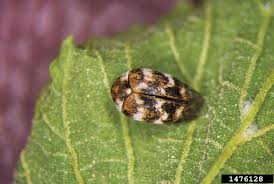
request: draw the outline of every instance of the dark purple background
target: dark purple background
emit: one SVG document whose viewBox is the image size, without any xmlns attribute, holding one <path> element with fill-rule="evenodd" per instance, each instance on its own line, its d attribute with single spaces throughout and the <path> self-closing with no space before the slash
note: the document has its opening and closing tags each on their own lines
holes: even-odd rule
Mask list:
<svg viewBox="0 0 274 184">
<path fill-rule="evenodd" d="M 19 157 L 19 153 L 25 144 L 31 128 L 31 122 L 33 115 L 35 100 L 42 86 L 46 84 L 49 79 L 48 72 L 48 66 L 50 62 L 56 55 L 61 42 L 67 35 L 73 35 L 77 41 L 79 43 L 95 35 L 104 36 L 109 36 L 115 33 L 126 30 L 130 25 L 142 23 L 153 23 L 162 15 L 166 14 L 175 4 L 175 0 L 139 0 L 137 1 L 129 0 L 61 0 L 57 1 L 51 0 L 0 0 L 0 184 L 10 183 L 16 163 Z"/>
</svg>

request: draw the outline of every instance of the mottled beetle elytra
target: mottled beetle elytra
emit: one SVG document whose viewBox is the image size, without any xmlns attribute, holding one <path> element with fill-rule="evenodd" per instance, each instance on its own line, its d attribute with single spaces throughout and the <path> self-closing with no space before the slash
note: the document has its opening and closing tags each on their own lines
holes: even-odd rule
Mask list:
<svg viewBox="0 0 274 184">
<path fill-rule="evenodd" d="M 181 82 L 176 78 L 169 74 L 168 74 L 154 70 L 143 68 L 139 68 L 137 69 L 133 69 L 125 73 L 116 79 L 111 89 L 112 98 L 116 105 L 119 111 L 123 112 L 126 115 L 134 120 L 150 122 L 156 124 L 161 124 L 171 122 L 177 122 L 183 119 L 191 119 L 197 116 L 197 113 L 200 109 L 202 103 L 202 99 L 198 93 L 186 85 Z"/>
</svg>

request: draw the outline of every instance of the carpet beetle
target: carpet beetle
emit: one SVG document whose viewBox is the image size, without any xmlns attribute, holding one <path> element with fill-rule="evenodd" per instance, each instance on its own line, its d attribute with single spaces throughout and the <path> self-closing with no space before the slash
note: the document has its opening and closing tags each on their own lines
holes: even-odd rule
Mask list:
<svg viewBox="0 0 274 184">
<path fill-rule="evenodd" d="M 123 112 L 126 115 L 137 121 L 142 121 L 151 122 L 157 124 L 161 124 L 169 122 L 177 122 L 182 118 L 189 107 L 189 104 L 192 93 L 192 90 L 187 86 L 171 75 L 154 70 L 143 68 L 139 68 L 137 69 L 133 69 L 129 71 L 117 78 L 111 88 L 111 92 L 112 98 L 116 105 L 119 111 Z"/>
</svg>

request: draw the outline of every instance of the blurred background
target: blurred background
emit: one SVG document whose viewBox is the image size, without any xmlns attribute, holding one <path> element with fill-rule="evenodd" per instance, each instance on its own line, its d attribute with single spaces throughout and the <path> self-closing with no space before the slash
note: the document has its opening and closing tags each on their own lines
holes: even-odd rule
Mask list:
<svg viewBox="0 0 274 184">
<path fill-rule="evenodd" d="M 162 16 L 167 14 L 176 4 L 176 0 L 140 0 L 136 1 L 130 0 L 63 0 L 55 1 L 45 0 L 41 1 L 37 0 L 0 0 L 0 184 L 11 183 L 14 169 L 19 158 L 20 152 L 26 143 L 28 135 L 30 134 L 31 126 L 34 110 L 35 100 L 41 89 L 49 80 L 48 71 L 49 64 L 58 53 L 58 49 L 62 40 L 70 34 L 80 43 L 88 38 L 103 36 L 112 36 L 119 32 L 126 31 L 130 26 L 138 24 L 151 24 L 156 22 Z M 190 0 L 186 3 L 198 4 L 198 0 Z"/>
</svg>

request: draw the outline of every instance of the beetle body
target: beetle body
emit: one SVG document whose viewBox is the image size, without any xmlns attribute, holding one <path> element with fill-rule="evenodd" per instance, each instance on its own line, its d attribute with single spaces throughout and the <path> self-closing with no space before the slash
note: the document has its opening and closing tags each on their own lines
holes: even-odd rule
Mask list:
<svg viewBox="0 0 274 184">
<path fill-rule="evenodd" d="M 176 122 L 180 120 L 184 115 L 188 108 L 191 95 L 191 91 L 188 86 L 184 84 L 174 77 L 172 75 L 149 69 L 140 68 L 138 69 L 133 69 L 118 77 L 112 86 L 111 91 L 112 98 L 116 105 L 119 111 L 123 112 L 126 115 L 138 121 L 142 121 L 151 122 L 157 124 L 161 124 L 169 122 Z"/>
</svg>

